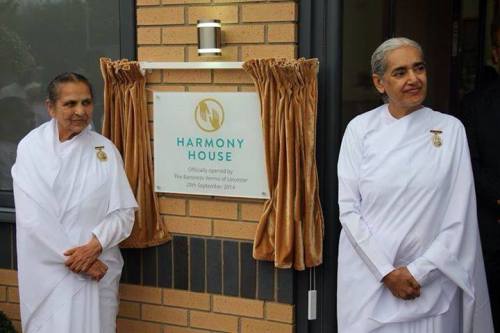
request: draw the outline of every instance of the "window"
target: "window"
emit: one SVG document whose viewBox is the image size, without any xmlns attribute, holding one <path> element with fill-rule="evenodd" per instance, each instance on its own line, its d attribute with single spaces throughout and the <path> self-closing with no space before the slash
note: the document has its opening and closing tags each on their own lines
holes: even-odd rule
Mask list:
<svg viewBox="0 0 500 333">
<path fill-rule="evenodd" d="M 135 59 L 135 1 L 111 0 L 106 1 L 92 0 L 0 0 L 0 113 L 2 117 L 0 123 L 0 221 L 13 220 L 12 180 L 10 174 L 10 170 L 15 160 L 16 147 L 19 140 L 31 130 L 49 119 L 44 103 L 47 83 L 60 72 L 74 71 L 84 75 L 93 83 L 95 96 L 94 128 L 99 131 L 101 126 L 103 84 L 99 66 L 99 57 L 108 57 L 114 59 L 125 57 Z"/>
</svg>

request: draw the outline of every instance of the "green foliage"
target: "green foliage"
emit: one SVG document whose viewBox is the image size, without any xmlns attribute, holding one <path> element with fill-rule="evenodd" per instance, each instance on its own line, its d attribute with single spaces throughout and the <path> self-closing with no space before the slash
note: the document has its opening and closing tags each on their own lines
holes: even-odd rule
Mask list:
<svg viewBox="0 0 500 333">
<path fill-rule="evenodd" d="M 8 319 L 4 313 L 0 311 L 0 332 L 5 333 L 16 333 L 16 331 L 10 320 Z"/>
</svg>

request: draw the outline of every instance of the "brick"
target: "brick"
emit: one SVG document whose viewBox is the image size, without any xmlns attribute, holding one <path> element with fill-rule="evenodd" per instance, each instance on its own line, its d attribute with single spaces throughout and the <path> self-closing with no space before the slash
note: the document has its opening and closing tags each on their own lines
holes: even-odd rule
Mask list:
<svg viewBox="0 0 500 333">
<path fill-rule="evenodd" d="M 4 285 L 13 286 L 18 286 L 17 271 L 14 270 L 0 269 L 0 284 Z"/>
<path fill-rule="evenodd" d="M 265 300 L 274 300 L 275 294 L 275 272 L 274 263 L 269 261 L 258 261 L 257 279 L 258 279 L 258 286 L 257 298 Z"/>
<path fill-rule="evenodd" d="M 213 311 L 228 314 L 251 317 L 259 318 L 263 318 L 264 314 L 264 303 L 263 301 L 240 298 L 234 297 L 230 297 L 214 295 L 213 298 Z"/>
<path fill-rule="evenodd" d="M 272 24 L 268 25 L 268 42 L 297 42 L 297 28 L 296 24 L 292 23 L 287 23 L 283 24 Z"/>
<path fill-rule="evenodd" d="M 297 7 L 295 2 L 288 2 L 284 3 L 277 3 L 255 4 L 246 4 L 241 7 L 242 12 L 241 16 L 242 22 L 270 22 L 289 21 L 293 21 L 297 20 Z"/>
<path fill-rule="evenodd" d="M 223 278 L 223 286 L 222 290 L 224 295 L 238 297 L 240 292 L 239 277 L 240 273 L 239 264 L 239 253 L 238 242 L 234 241 L 224 240 L 222 243 L 222 258 L 223 264 L 222 268 Z"/>
<path fill-rule="evenodd" d="M 141 271 L 142 279 L 142 285 L 149 286 L 158 287 L 158 258 L 157 247 L 149 247 L 145 248 L 141 251 L 141 259 L 142 273 Z"/>
<path fill-rule="evenodd" d="M 184 47 L 178 47 L 156 46 L 138 46 L 138 57 L 139 61 L 184 61 Z"/>
<path fill-rule="evenodd" d="M 152 323 L 141 321 L 126 319 L 117 319 L 117 333 L 139 333 L 137 332 L 145 333 L 161 333 L 161 324 Z"/>
<path fill-rule="evenodd" d="M 202 293 L 206 291 L 206 240 L 202 238 L 195 237 L 191 237 L 189 243 L 189 267 L 191 274 L 189 274 L 190 290 L 197 293 Z"/>
<path fill-rule="evenodd" d="M 140 303 L 121 301 L 119 305 L 119 314 L 118 312 L 119 317 L 122 317 L 134 319 L 140 319 Z"/>
<path fill-rule="evenodd" d="M 257 265 L 255 260 L 252 255 L 253 253 L 253 242 L 240 242 L 239 247 L 239 259 L 240 279 L 239 283 L 240 287 L 240 297 L 255 299 L 257 290 Z"/>
<path fill-rule="evenodd" d="M 211 83 L 211 71 L 203 69 L 202 70 L 186 69 L 184 70 L 181 69 L 177 70 L 165 70 L 163 76 L 164 82 L 169 83 Z"/>
<path fill-rule="evenodd" d="M 209 3 L 212 1 L 210 0 L 162 0 L 162 4 L 196 4 L 205 3 Z"/>
<path fill-rule="evenodd" d="M 190 216 L 198 216 L 218 218 L 233 219 L 237 219 L 237 204 L 234 202 L 219 201 L 209 200 L 190 200 L 189 211 Z"/>
<path fill-rule="evenodd" d="M 253 85 L 243 85 L 241 86 L 240 87 L 240 91 L 243 92 L 256 92 L 256 87 Z"/>
<path fill-rule="evenodd" d="M 177 26 L 173 27 L 162 28 L 162 38 L 163 44 L 197 44 L 197 30 L 196 26 Z"/>
<path fill-rule="evenodd" d="M 238 23 L 238 6 L 234 5 L 228 6 L 206 6 L 188 7 L 188 24 L 196 24 L 198 19 L 217 19 L 221 20 L 222 25 L 229 23 Z"/>
<path fill-rule="evenodd" d="M 237 86 L 225 85 L 191 85 L 193 86 L 188 86 L 188 91 L 193 92 L 235 92 L 239 91 Z"/>
<path fill-rule="evenodd" d="M 125 284 L 121 284 L 120 287 L 119 293 L 122 300 L 134 301 L 146 303 L 161 304 L 161 297 L 162 297 L 160 288 L 148 287 L 136 285 Z"/>
<path fill-rule="evenodd" d="M 171 306 L 175 306 L 184 308 L 204 310 L 210 310 L 210 295 L 205 293 L 197 293 L 191 292 L 172 289 L 163 289 L 163 304 Z"/>
<path fill-rule="evenodd" d="M 5 303 L 0 303 L 0 311 L 4 312 L 7 317 L 12 320 L 13 319 L 20 320 L 20 309 L 19 304 Z"/>
<path fill-rule="evenodd" d="M 167 225 L 169 232 L 173 233 L 178 234 L 199 235 L 208 236 L 212 235 L 212 223 L 210 219 L 196 218 L 190 217 L 168 216 L 163 216 L 164 220 Z"/>
<path fill-rule="evenodd" d="M 137 0 L 136 3 L 137 6 L 145 6 L 156 5 L 160 4 L 160 0 Z"/>
<path fill-rule="evenodd" d="M 207 263 L 206 272 L 207 292 L 220 294 L 222 291 L 222 273 L 223 269 L 222 264 L 222 241 L 215 239 L 206 239 L 206 259 Z"/>
<path fill-rule="evenodd" d="M 13 303 L 19 303 L 19 292 L 17 287 L 9 287 L 7 293 L 8 298 L 8 302 Z"/>
<path fill-rule="evenodd" d="M 147 83 L 151 84 L 152 83 L 161 83 L 162 81 L 162 71 L 160 70 L 147 70 L 146 73 L 146 77 Z"/>
<path fill-rule="evenodd" d="M 242 57 L 244 61 L 251 59 L 264 58 L 287 58 L 292 59 L 296 57 L 296 45 L 254 45 L 252 46 L 242 46 Z"/>
<path fill-rule="evenodd" d="M 148 25 L 160 25 L 183 24 L 184 22 L 184 7 L 139 7 L 137 10 L 137 26 Z"/>
<path fill-rule="evenodd" d="M 189 250 L 188 237 L 184 236 L 174 235 L 172 242 L 173 254 L 173 288 L 179 289 L 188 290 L 189 286 Z"/>
<path fill-rule="evenodd" d="M 210 331 L 206 330 L 202 330 L 184 327 L 172 326 L 168 325 L 166 326 L 165 327 L 163 333 L 210 333 Z"/>
<path fill-rule="evenodd" d="M 294 269 L 277 269 L 277 286 L 276 284 L 277 291 L 276 300 L 278 303 L 293 304 L 295 303 L 294 282 Z"/>
<path fill-rule="evenodd" d="M 242 220 L 251 221 L 259 221 L 264 209 L 264 203 L 242 203 L 240 207 L 241 209 L 241 218 Z"/>
<path fill-rule="evenodd" d="M 142 312 L 141 312 L 143 321 L 144 320 L 165 323 L 187 326 L 187 318 L 188 314 L 187 310 L 177 308 L 162 306 L 143 304 L 142 307 Z"/>
<path fill-rule="evenodd" d="M 294 305 L 285 304 L 270 302 L 266 302 L 265 307 L 265 317 L 267 320 L 278 321 L 293 324 L 294 322 Z"/>
<path fill-rule="evenodd" d="M 137 30 L 137 43 L 138 45 L 149 44 L 161 44 L 161 28 L 153 28 L 139 27 Z"/>
<path fill-rule="evenodd" d="M 213 220 L 213 236 L 218 237 L 232 238 L 239 239 L 254 240 L 256 230 L 257 226 L 257 223 L 239 222 L 233 221 L 217 220 Z"/>
<path fill-rule="evenodd" d="M 228 25 L 224 27 L 223 32 L 223 43 L 260 43 L 264 42 L 264 25 Z"/>
<path fill-rule="evenodd" d="M 241 321 L 241 333 L 260 333 L 264 332 L 269 333 L 293 333 L 293 325 L 286 324 L 254 319 L 242 318 Z"/>
<path fill-rule="evenodd" d="M 207 55 L 200 56 L 198 55 L 196 46 L 190 46 L 187 51 L 188 55 L 188 61 L 192 62 L 219 61 L 238 61 L 238 47 L 234 46 L 223 46 L 221 52 L 222 54 L 219 56 L 205 56 Z"/>
<path fill-rule="evenodd" d="M 0 286 L 0 302 L 5 302 L 7 299 L 7 287 L 3 286 Z"/>
<path fill-rule="evenodd" d="M 229 332 L 238 332 L 238 317 L 227 315 L 196 311 L 191 311 L 190 318 L 190 325 L 191 327 L 208 329 L 216 331 Z"/>
<path fill-rule="evenodd" d="M 246 83 L 248 84 L 253 83 L 252 78 L 247 73 L 242 70 L 236 69 L 225 69 L 221 70 L 214 70 L 214 83 Z"/>
<path fill-rule="evenodd" d="M 164 92 L 180 92 L 185 91 L 185 89 L 183 85 L 148 85 L 147 88 L 150 92 L 156 92 L 154 91 Z"/>
<path fill-rule="evenodd" d="M 173 252 L 172 254 L 173 242 L 172 241 L 162 244 L 157 247 L 158 259 L 158 287 L 172 287 L 173 273 L 172 274 L 173 269 L 172 264 L 173 266 Z"/>
<path fill-rule="evenodd" d="M 160 197 L 159 200 L 160 213 L 163 214 L 186 215 L 186 199 L 182 198 Z"/>
</svg>

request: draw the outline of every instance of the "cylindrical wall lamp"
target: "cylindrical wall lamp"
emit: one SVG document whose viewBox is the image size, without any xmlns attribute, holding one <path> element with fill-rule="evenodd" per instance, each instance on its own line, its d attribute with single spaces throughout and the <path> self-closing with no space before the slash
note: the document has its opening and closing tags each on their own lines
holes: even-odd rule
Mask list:
<svg viewBox="0 0 500 333">
<path fill-rule="evenodd" d="M 220 20 L 212 19 L 208 19 L 204 20 L 197 20 L 198 44 L 198 55 L 221 55 L 221 24 Z"/>
</svg>

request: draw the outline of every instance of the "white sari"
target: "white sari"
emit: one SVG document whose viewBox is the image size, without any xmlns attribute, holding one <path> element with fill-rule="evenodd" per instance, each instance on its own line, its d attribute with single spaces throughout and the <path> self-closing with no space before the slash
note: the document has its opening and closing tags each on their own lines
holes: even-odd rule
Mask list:
<svg viewBox="0 0 500 333">
<path fill-rule="evenodd" d="M 422 108 L 398 120 L 390 115 L 387 104 L 354 118 L 347 128 L 342 144 L 338 164 L 340 220 L 343 228 L 340 237 L 338 271 L 338 318 L 339 332 L 353 333 L 384 332 L 398 332 L 453 333 L 460 332 L 493 333 L 491 314 L 478 233 L 474 186 L 469 154 L 464 128 L 456 118 L 426 108 Z M 421 296 L 411 301 L 395 298 L 381 281 L 385 275 L 400 266 L 406 266 L 422 287 Z M 440 141 L 442 145 L 435 145 L 433 140 Z"/>
<path fill-rule="evenodd" d="M 115 322 L 118 304 L 118 286 L 123 263 L 117 244 L 129 235 L 133 226 L 134 210 L 137 206 L 124 171 L 119 153 L 111 142 L 88 128 L 70 140 L 63 143 L 59 143 L 56 123 L 53 119 L 30 132 L 19 144 L 16 162 L 12 169 L 16 210 L 19 288 L 22 324 L 24 333 L 70 332 L 75 333 L 115 332 Z M 102 281 L 97 282 L 81 274 L 72 273 L 64 264 L 66 257 L 62 254 L 70 248 L 84 244 L 95 234 L 104 248 L 99 258 L 109 267 Z M 106 160 L 97 158 L 97 147 L 101 147 L 107 156 Z"/>
</svg>

